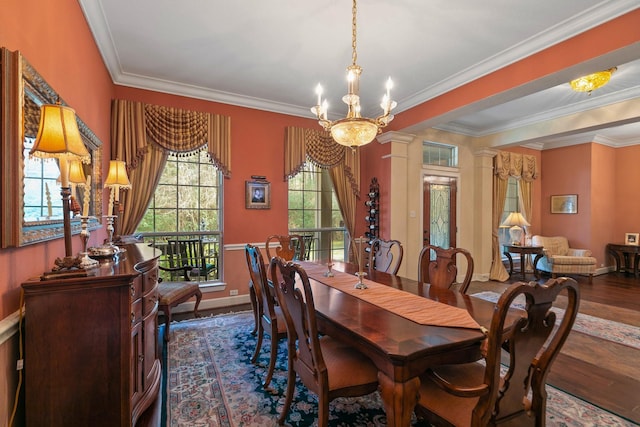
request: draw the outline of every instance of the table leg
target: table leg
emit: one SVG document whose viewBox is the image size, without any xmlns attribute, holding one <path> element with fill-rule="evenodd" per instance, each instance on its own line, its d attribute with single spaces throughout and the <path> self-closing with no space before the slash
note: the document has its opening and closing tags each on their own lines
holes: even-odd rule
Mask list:
<svg viewBox="0 0 640 427">
<path fill-rule="evenodd" d="M 413 413 L 419 397 L 418 393 L 420 384 L 420 380 L 416 377 L 412 378 L 405 382 L 396 382 L 382 372 L 378 372 L 378 379 L 380 386 L 380 393 L 383 401 L 387 419 L 387 425 L 395 427 L 409 427 L 411 422 L 411 417 Z"/>
<path fill-rule="evenodd" d="M 525 281 L 526 279 L 525 275 L 526 273 L 526 266 L 525 264 L 526 260 L 526 256 L 522 251 L 520 254 L 520 263 L 521 267 L 522 281 Z"/>
<path fill-rule="evenodd" d="M 509 252 L 505 252 L 503 253 L 508 259 L 510 267 L 510 271 L 509 274 L 512 275 L 513 273 L 513 261 L 511 256 Z"/>
<path fill-rule="evenodd" d="M 540 275 L 538 270 L 537 268 L 537 264 L 540 259 L 543 255 L 542 253 L 538 253 L 535 257 L 533 263 L 533 267 L 534 277 L 535 275 L 536 279 L 540 279 Z"/>
</svg>

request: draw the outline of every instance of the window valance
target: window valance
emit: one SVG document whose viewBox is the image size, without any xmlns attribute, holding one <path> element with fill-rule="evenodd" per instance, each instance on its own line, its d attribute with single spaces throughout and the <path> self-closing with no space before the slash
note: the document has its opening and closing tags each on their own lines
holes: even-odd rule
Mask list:
<svg viewBox="0 0 640 427">
<path fill-rule="evenodd" d="M 538 177 L 537 162 L 536 157 L 532 155 L 526 155 L 504 151 L 499 151 L 495 158 L 494 173 L 500 177 L 498 178 L 505 180 L 511 177 L 518 179 L 522 179 L 527 182 L 533 181 Z"/>
<path fill-rule="evenodd" d="M 284 177 L 285 181 L 294 176 L 302 170 L 307 160 L 321 168 L 328 169 L 339 167 L 344 169 L 345 175 L 354 194 L 359 197 L 359 185 L 360 167 L 359 150 L 347 150 L 345 146 L 335 143 L 329 132 L 318 129 L 312 129 L 293 127 L 287 127 L 285 137 L 285 164 Z"/>
<path fill-rule="evenodd" d="M 210 159 L 226 177 L 230 177 L 230 117 L 208 113 L 155 105 L 145 104 L 145 130 L 148 141 L 156 144 L 165 151 L 186 155 L 206 148 Z"/>
</svg>

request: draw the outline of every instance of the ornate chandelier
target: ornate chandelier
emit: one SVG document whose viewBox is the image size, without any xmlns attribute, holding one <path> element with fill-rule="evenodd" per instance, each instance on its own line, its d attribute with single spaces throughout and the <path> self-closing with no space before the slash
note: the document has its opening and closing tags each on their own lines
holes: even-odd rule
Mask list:
<svg viewBox="0 0 640 427">
<path fill-rule="evenodd" d="M 317 100 L 317 105 L 310 109 L 317 116 L 320 125 L 326 130 L 330 131 L 333 138 L 338 144 L 354 148 L 370 143 L 393 118 L 390 112 L 398 104 L 390 98 L 390 90 L 393 84 L 389 77 L 386 86 L 386 92 L 380 105 L 383 110 L 383 114 L 373 119 L 362 117 L 360 110 L 359 83 L 362 68 L 357 65 L 356 36 L 356 15 L 357 11 L 356 0 L 353 0 L 352 13 L 352 64 L 347 67 L 348 93 L 341 99 L 348 105 L 348 111 L 346 117 L 335 121 L 328 120 L 327 116 L 328 104 L 326 100 L 322 101 L 322 88 L 319 84 L 316 88 Z"/>
<path fill-rule="evenodd" d="M 617 70 L 617 66 L 606 70 L 587 75 L 571 81 L 570 84 L 571 88 L 575 91 L 582 92 L 586 92 L 590 95 L 592 91 L 601 87 L 608 83 L 610 79 L 612 74 Z"/>
</svg>

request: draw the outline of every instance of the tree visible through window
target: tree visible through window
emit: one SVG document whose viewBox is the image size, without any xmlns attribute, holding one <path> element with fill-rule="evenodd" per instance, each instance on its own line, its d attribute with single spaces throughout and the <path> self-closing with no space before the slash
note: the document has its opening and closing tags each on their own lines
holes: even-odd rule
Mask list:
<svg viewBox="0 0 640 427">
<path fill-rule="evenodd" d="M 205 262 L 215 266 L 215 274 L 207 274 L 206 280 L 216 280 L 221 269 L 219 253 L 221 242 L 222 208 L 222 175 L 209 160 L 206 151 L 185 155 L 170 154 L 150 204 L 136 232 L 144 235 L 146 240 L 152 240 L 154 245 L 166 250 L 168 240 L 200 239 L 203 243 Z M 160 261 L 166 264 L 170 264 L 169 254 L 165 253 Z"/>
<path fill-rule="evenodd" d="M 288 200 L 289 224 L 289 233 L 294 234 L 300 234 L 305 235 L 307 259 L 324 260 L 328 259 L 331 252 L 331 260 L 344 260 L 345 242 L 345 229 L 343 220 L 328 171 L 307 162 L 304 170 L 289 180 Z"/>
</svg>

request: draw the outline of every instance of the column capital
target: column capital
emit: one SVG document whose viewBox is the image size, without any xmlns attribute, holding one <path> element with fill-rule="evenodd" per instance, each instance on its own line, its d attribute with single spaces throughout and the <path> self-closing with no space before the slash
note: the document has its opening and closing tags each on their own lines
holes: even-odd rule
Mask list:
<svg viewBox="0 0 640 427">
<path fill-rule="evenodd" d="M 377 141 L 381 144 L 385 144 L 390 142 L 394 142 L 407 144 L 412 143 L 416 136 L 413 134 L 406 133 L 394 131 L 390 131 L 382 134 L 377 137 Z"/>
</svg>

